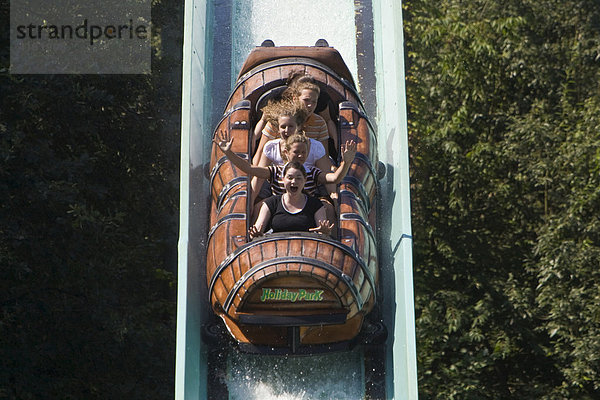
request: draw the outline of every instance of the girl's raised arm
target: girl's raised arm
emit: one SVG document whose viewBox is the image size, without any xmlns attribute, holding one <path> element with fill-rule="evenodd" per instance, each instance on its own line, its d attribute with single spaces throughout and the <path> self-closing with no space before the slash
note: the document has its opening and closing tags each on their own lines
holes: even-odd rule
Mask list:
<svg viewBox="0 0 600 400">
<path fill-rule="evenodd" d="M 264 179 L 268 179 L 270 176 L 270 170 L 266 167 L 252 165 L 248 161 L 243 159 L 231 150 L 233 139 L 228 131 L 222 129 L 215 137 L 214 142 L 235 166 L 250 176 L 255 176 Z"/>
<path fill-rule="evenodd" d="M 319 174 L 319 183 L 323 184 L 328 183 L 339 184 L 346 175 L 355 157 L 357 149 L 357 144 L 353 141 L 347 141 L 342 147 L 342 161 L 339 166 L 335 172 L 323 173 Z"/>
<path fill-rule="evenodd" d="M 258 129 L 260 124 L 260 140 L 255 151 L 252 163 L 255 165 L 258 165 L 260 161 L 261 155 L 262 157 L 264 147 L 265 145 L 271 138 L 262 133 L 263 129 L 266 127 L 266 123 L 261 124 L 262 118 L 257 125 L 255 129 Z M 254 143 L 256 140 L 256 130 L 255 132 L 255 136 Z"/>
</svg>

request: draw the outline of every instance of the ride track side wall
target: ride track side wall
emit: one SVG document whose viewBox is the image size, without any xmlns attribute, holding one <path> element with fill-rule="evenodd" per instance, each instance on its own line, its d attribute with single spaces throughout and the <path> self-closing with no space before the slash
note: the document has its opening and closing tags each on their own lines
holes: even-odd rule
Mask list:
<svg viewBox="0 0 600 400">
<path fill-rule="evenodd" d="M 402 9 L 402 2 L 395 0 L 381 0 L 373 2 L 376 84 L 378 111 L 377 121 L 379 136 L 379 158 L 386 165 L 387 174 L 381 182 L 381 204 L 387 215 L 392 215 L 381 227 L 381 237 L 387 239 L 380 242 L 382 279 L 384 300 L 383 311 L 386 325 L 389 333 L 388 337 L 386 363 L 386 398 L 418 400 L 415 326 L 412 263 L 412 237 L 411 226 L 407 120 L 404 63 L 404 47 Z"/>
<path fill-rule="evenodd" d="M 203 133 L 209 123 L 210 111 L 210 103 L 206 101 L 207 86 L 209 70 L 206 43 L 211 43 L 207 39 L 207 15 L 210 11 L 206 0 L 185 0 L 183 57 L 180 186 L 180 221 L 178 251 L 177 340 L 175 374 L 175 400 L 199 400 L 207 398 L 207 354 L 202 341 L 200 328 L 207 317 L 209 309 L 205 294 L 203 274 L 201 267 L 204 253 L 206 230 L 206 198 L 208 185 L 204 176 L 204 159 L 206 143 Z"/>
</svg>

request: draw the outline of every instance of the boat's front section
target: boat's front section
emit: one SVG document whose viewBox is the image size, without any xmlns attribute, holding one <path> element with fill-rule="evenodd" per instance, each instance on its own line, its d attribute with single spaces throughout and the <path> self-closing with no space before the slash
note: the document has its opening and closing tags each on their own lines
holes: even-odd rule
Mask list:
<svg viewBox="0 0 600 400">
<path fill-rule="evenodd" d="M 211 295 L 217 298 L 221 315 L 232 335 L 240 342 L 252 345 L 259 350 L 260 346 L 285 348 L 294 352 L 310 352 L 319 351 L 313 346 L 339 344 L 323 350 L 345 346 L 359 333 L 367 303 L 371 305 L 375 294 L 374 274 L 353 249 L 322 235 L 297 232 L 281 234 L 271 234 L 254 240 L 239 248 L 219 267 L 209 288 Z M 226 279 L 232 284 L 225 284 Z"/>
</svg>

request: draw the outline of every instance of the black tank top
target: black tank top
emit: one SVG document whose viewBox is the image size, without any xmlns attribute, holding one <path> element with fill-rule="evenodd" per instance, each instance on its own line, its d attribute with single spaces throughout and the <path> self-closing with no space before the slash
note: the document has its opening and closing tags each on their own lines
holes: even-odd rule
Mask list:
<svg viewBox="0 0 600 400">
<path fill-rule="evenodd" d="M 274 232 L 301 231 L 307 231 L 311 228 L 316 227 L 314 216 L 317 211 L 323 206 L 320 200 L 311 196 L 307 196 L 307 201 L 303 209 L 297 213 L 290 213 L 284 208 L 281 195 L 278 195 L 267 198 L 265 202 L 271 213 L 271 226 Z"/>
</svg>

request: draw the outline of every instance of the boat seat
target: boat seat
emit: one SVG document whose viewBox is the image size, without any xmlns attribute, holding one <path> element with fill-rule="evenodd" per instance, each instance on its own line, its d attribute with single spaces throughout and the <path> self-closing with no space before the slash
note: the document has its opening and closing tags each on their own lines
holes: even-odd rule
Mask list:
<svg viewBox="0 0 600 400">
<path fill-rule="evenodd" d="M 261 112 L 261 110 L 267 103 L 269 99 L 276 99 L 274 100 L 280 99 L 287 86 L 283 85 L 284 86 L 279 86 L 274 88 L 267 91 L 262 95 L 259 98 L 256 103 L 255 108 L 257 112 Z"/>
</svg>

